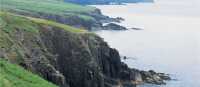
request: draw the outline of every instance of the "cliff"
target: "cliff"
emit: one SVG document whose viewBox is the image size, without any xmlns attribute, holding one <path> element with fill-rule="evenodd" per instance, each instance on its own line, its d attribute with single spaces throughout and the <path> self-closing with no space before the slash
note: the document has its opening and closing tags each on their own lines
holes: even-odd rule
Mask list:
<svg viewBox="0 0 200 87">
<path fill-rule="evenodd" d="M 75 29 L 72 27 L 66 25 L 54 23 L 54 22 L 41 19 L 32 18 L 30 17 L 18 16 L 13 14 L 7 13 L 1 13 L 1 21 L 2 25 L 0 31 L 0 57 L 10 61 L 12 63 L 18 64 L 23 67 L 32 72 L 39 75 L 47 80 L 52 82 L 62 87 L 107 87 L 111 87 L 111 85 L 119 85 L 119 80 L 121 75 L 121 71 L 125 71 L 123 69 L 124 66 L 120 59 L 119 53 L 116 50 L 109 47 L 105 41 L 101 38 L 92 33 L 89 33 L 83 30 Z"/>
<path fill-rule="evenodd" d="M 109 47 L 107 43 L 103 41 L 104 40 L 93 33 L 90 33 L 82 29 L 78 29 L 70 26 L 42 19 L 35 18 L 24 16 L 4 12 L 0 14 L 0 20 L 1 24 L 0 35 L 0 58 L 7 60 L 12 63 L 18 64 L 28 70 L 61 87 L 111 87 L 120 86 L 125 87 L 129 86 L 133 87 L 139 82 L 145 82 L 157 84 L 164 84 L 163 79 L 167 77 L 163 74 L 159 76 L 157 73 L 153 72 L 140 71 L 135 69 L 131 69 L 125 64 L 121 62 L 120 57 L 118 51 L 114 49 Z"/>
<path fill-rule="evenodd" d="M 4 12 L 0 12 L 0 58 L 8 61 L 11 63 L 17 64 L 49 81 L 61 87 L 114 87 L 118 86 L 125 87 L 135 87 L 136 84 L 143 82 L 151 83 L 156 84 L 164 84 L 164 79 L 169 79 L 165 74 L 159 73 L 152 71 L 142 71 L 135 69 L 131 69 L 125 64 L 121 62 L 119 54 L 117 50 L 110 48 L 108 44 L 101 38 L 93 33 L 88 32 L 87 30 L 100 29 L 109 29 L 116 28 L 117 30 L 121 29 L 125 30 L 125 28 L 121 26 L 114 24 L 109 24 L 105 26 L 102 26 L 102 22 L 118 21 L 123 19 L 119 18 L 115 19 L 104 16 L 101 13 L 99 9 L 77 5 L 69 3 L 65 3 L 52 0 L 6 0 L 1 0 L 2 6 Z M 39 2 L 39 4 L 33 4 Z"/>
</svg>

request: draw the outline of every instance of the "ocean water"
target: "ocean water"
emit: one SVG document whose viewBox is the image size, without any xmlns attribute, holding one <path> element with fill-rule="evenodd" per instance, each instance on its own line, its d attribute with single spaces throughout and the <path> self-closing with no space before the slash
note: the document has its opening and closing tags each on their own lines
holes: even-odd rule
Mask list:
<svg viewBox="0 0 200 87">
<path fill-rule="evenodd" d="M 110 46 L 119 50 L 120 54 L 131 58 L 123 61 L 129 65 L 129 67 L 137 68 L 143 70 L 148 70 L 152 69 L 159 72 L 164 72 L 170 74 L 174 80 L 167 82 L 167 85 L 162 85 L 158 86 L 147 84 L 138 86 L 141 87 L 200 87 L 200 5 L 198 0 L 192 0 L 189 2 L 187 2 L 191 0 L 161 0 L 154 3 L 142 3 L 138 4 L 118 5 L 99 5 L 94 7 L 100 8 L 104 14 L 113 17 L 122 17 L 126 20 L 119 24 L 130 28 L 134 27 L 138 28 L 142 28 L 143 30 L 114 31 L 101 31 L 95 32 L 106 40 Z"/>
</svg>

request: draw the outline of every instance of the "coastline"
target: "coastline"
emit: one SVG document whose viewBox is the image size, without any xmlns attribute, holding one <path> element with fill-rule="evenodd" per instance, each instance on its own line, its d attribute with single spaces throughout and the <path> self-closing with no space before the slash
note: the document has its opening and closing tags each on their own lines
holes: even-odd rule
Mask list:
<svg viewBox="0 0 200 87">
<path fill-rule="evenodd" d="M 144 71 L 145 70 L 140 70 L 132 68 L 130 68 L 131 70 L 132 71 L 128 73 L 131 73 L 129 74 L 134 73 L 133 75 L 134 77 L 133 83 L 137 85 L 140 85 L 146 83 L 158 85 L 164 85 L 167 83 L 164 81 L 168 81 L 172 79 L 171 78 L 169 74 L 155 72 L 154 70 Z M 107 27 L 110 27 L 106 29 L 102 29 L 98 31 L 105 30 L 117 30 L 115 31 L 120 32 L 122 30 L 129 30 L 127 29 L 134 30 L 144 30 L 140 28 L 127 28 L 123 26 L 119 25 L 118 24 L 114 25 L 116 23 L 120 23 L 121 21 L 125 21 L 125 19 L 121 17 L 116 17 L 121 19 L 123 19 L 118 21 L 120 22 L 112 21 L 102 22 L 102 24 L 104 23 L 108 23 L 104 25 Z M 125 56 L 120 59 L 126 59 L 126 56 Z M 130 78 L 129 76 L 131 75 L 128 75 L 128 77 L 122 77 L 125 78 Z M 127 64 L 126 67 L 128 68 Z M 127 84 L 126 80 L 125 83 Z M 101 14 L 103 14 L 102 11 Z M 107 15 L 105 16 L 110 16 L 108 15 Z M 109 26 L 107 26 L 105 25 L 109 25 Z M 100 8 L 99 10 L 101 11 Z M 112 24 L 110 25 L 108 24 Z M 116 27 L 113 27 L 114 26 Z M 129 83 L 130 85 L 130 82 Z"/>
</svg>

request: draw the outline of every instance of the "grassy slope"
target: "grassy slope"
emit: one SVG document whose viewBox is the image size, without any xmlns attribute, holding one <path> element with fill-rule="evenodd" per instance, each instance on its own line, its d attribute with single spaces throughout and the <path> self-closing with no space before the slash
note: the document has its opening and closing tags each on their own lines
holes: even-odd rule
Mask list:
<svg viewBox="0 0 200 87">
<path fill-rule="evenodd" d="M 0 0 L 1 4 L 1 8 L 3 8 L 5 10 L 10 10 L 8 11 L 12 10 L 13 12 L 13 10 L 17 12 L 30 13 L 35 13 L 35 14 L 39 13 L 54 14 L 64 16 L 69 16 L 76 15 L 84 19 L 88 20 L 92 20 L 93 18 L 89 16 L 81 14 L 84 13 L 86 13 L 91 12 L 95 10 L 95 8 L 91 7 L 78 5 L 69 3 L 65 3 L 61 1 L 53 0 Z"/>
<path fill-rule="evenodd" d="M 64 24 L 62 24 L 55 22 L 43 19 L 36 18 L 24 16 L 18 15 L 12 13 L 6 12 L 0 12 L 0 25 L 2 26 L 0 26 L 2 29 L 3 30 L 7 32 L 13 31 L 12 30 L 17 28 L 18 29 L 22 29 L 26 31 L 29 31 L 34 33 L 38 33 L 39 25 L 39 24 L 42 25 L 47 25 L 57 27 L 63 29 L 67 30 L 66 31 L 79 33 L 86 32 L 86 30 L 80 29 L 75 28 Z"/>
<path fill-rule="evenodd" d="M 32 72 L 27 71 L 20 67 L 16 65 L 12 64 L 9 63 L 5 61 L 0 59 L 0 87 L 58 87 L 54 85 L 53 84 L 48 82 L 44 80 L 38 76 L 31 73 Z"/>
</svg>

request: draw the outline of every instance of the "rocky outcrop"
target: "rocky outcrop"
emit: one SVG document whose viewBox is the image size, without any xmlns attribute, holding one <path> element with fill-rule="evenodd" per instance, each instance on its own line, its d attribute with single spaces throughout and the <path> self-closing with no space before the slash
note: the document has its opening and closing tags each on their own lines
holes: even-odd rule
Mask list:
<svg viewBox="0 0 200 87">
<path fill-rule="evenodd" d="M 156 73 L 155 71 L 151 70 L 147 71 L 140 71 L 143 81 L 147 83 L 156 84 L 158 85 L 167 84 L 163 81 L 166 80 L 171 80 L 171 77 L 170 79 L 169 75 L 162 73 Z"/>
<path fill-rule="evenodd" d="M 104 26 L 103 27 L 104 30 L 127 30 L 127 28 L 114 23 L 111 23 L 107 24 Z"/>
<path fill-rule="evenodd" d="M 106 42 L 103 41 L 102 38 L 92 34 L 86 34 L 78 35 L 69 33 L 62 30 L 63 29 L 46 28 L 41 31 L 42 35 L 42 39 L 48 51 L 55 55 L 57 55 L 57 69 L 63 74 L 66 79 L 66 82 L 72 87 L 112 87 L 118 85 L 120 80 L 123 73 L 121 72 L 126 72 L 126 70 L 122 65 L 118 51 L 109 47 Z M 130 81 L 131 79 L 124 78 L 124 80 Z M 127 68 L 127 72 L 129 70 L 128 66 Z"/>
</svg>

